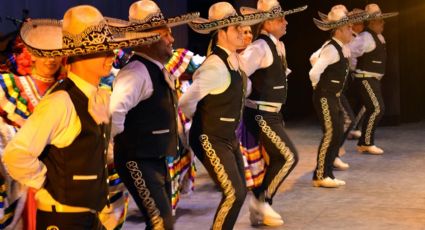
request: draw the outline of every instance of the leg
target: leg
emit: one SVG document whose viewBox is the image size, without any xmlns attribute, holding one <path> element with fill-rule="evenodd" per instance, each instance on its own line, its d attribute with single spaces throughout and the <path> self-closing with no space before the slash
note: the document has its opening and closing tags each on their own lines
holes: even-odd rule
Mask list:
<svg viewBox="0 0 425 230">
<path fill-rule="evenodd" d="M 165 159 L 146 159 L 140 160 L 120 159 L 119 154 L 115 154 L 115 160 L 116 168 L 119 174 L 138 207 L 146 218 L 146 229 L 155 229 L 159 228 L 166 229 L 173 229 L 174 220 L 172 216 L 171 201 L 171 195 L 170 180 L 168 175 L 168 171 Z"/>
<path fill-rule="evenodd" d="M 339 110 L 339 106 L 338 98 L 333 95 L 326 95 L 323 93 L 315 92 L 313 100 L 318 116 L 322 126 L 322 130 L 324 135 L 321 141 L 318 152 L 316 169 L 314 173 L 313 180 L 318 181 L 325 181 L 327 178 L 334 179 L 333 170 L 333 163 L 340 145 L 343 132 L 343 120 L 341 111 Z M 337 184 L 328 179 L 328 180 L 332 186 L 322 186 L 325 187 L 339 187 Z"/>
<path fill-rule="evenodd" d="M 380 80 L 374 78 L 361 79 L 361 97 L 366 109 L 364 117 L 365 121 L 362 128 L 362 135 L 358 143 L 359 146 L 374 146 L 374 137 L 377 126 L 383 115 L 384 111 L 384 105 L 381 91 Z"/>
<path fill-rule="evenodd" d="M 260 142 L 264 147 L 268 155 L 269 161 L 263 181 L 262 185 L 259 187 L 252 190 L 258 199 L 263 194 L 266 201 L 272 204 L 272 199 L 280 185 L 293 169 L 296 165 L 298 161 L 298 155 L 296 150 L 283 128 L 282 114 L 278 113 L 259 113 L 255 118 L 259 128 L 260 128 Z"/>
<path fill-rule="evenodd" d="M 204 134 L 198 135 L 191 132 L 190 142 L 195 154 L 203 164 L 211 177 L 220 188 L 222 192 L 223 196 L 215 215 L 212 229 L 233 229 L 233 228 L 245 199 L 247 191 L 245 181 L 243 167 L 242 156 L 239 150 L 239 146 L 236 138 L 233 140 L 225 140 L 219 137 L 209 136 Z"/>
</svg>

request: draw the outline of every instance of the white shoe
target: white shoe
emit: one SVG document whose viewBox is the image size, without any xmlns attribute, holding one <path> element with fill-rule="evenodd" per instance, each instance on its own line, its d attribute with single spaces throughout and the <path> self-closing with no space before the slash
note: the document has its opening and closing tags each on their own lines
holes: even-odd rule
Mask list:
<svg viewBox="0 0 425 230">
<path fill-rule="evenodd" d="M 265 202 L 262 202 L 258 200 L 253 196 L 252 195 L 249 206 L 250 216 L 250 220 L 252 225 L 259 225 L 274 226 L 278 226 L 283 225 L 284 222 L 279 214 L 274 210 L 272 208 L 269 203 Z"/>
<path fill-rule="evenodd" d="M 313 180 L 313 186 L 316 187 L 335 188 L 336 188 L 340 186 L 337 181 L 336 181 L 329 177 L 324 178 L 326 179 L 318 180 Z"/>
<path fill-rule="evenodd" d="M 374 145 L 370 146 L 365 146 L 361 145 L 363 146 L 357 146 L 357 150 L 358 152 L 367 153 L 374 155 L 382 155 L 384 152 L 384 150 Z"/>
<path fill-rule="evenodd" d="M 340 157 L 336 157 L 333 163 L 333 165 L 336 169 L 341 170 L 346 170 L 350 167 L 349 164 L 346 163 L 341 160 Z"/>
<path fill-rule="evenodd" d="M 346 185 L 346 182 L 342 180 L 340 180 L 336 178 L 332 179 L 340 186 Z"/>
</svg>

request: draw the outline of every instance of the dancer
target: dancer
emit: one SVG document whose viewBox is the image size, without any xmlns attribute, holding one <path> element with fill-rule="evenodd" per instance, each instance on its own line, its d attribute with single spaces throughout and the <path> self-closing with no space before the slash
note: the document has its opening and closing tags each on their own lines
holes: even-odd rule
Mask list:
<svg viewBox="0 0 425 230">
<path fill-rule="evenodd" d="M 385 73 L 386 59 L 387 57 L 385 40 L 382 34 L 384 27 L 384 19 L 398 15 L 398 12 L 382 13 L 377 4 L 368 4 L 364 9 L 369 16 L 366 23 L 367 27 L 350 45 L 350 47 L 353 58 L 357 58 L 357 63 L 354 75 L 355 77 L 354 84 L 360 92 L 362 102 L 365 107 L 364 121 L 362 127 L 361 136 L 359 139 L 357 149 L 358 151 L 375 155 L 380 155 L 384 153 L 384 150 L 376 146 L 374 142 L 376 128 L 384 113 L 384 104 L 381 91 L 381 80 Z"/>
<path fill-rule="evenodd" d="M 108 74 L 112 66 L 113 49 L 148 43 L 158 39 L 158 35 L 142 34 L 114 34 L 102 15 L 96 8 L 86 5 L 81 5 L 66 10 L 63 20 L 45 19 L 33 19 L 22 26 L 21 36 L 28 49 L 33 55 L 43 57 L 69 56 L 68 61 L 69 66 L 68 77 L 55 87 L 50 94 L 42 99 L 35 110 L 5 149 L 3 160 L 12 178 L 25 185 L 38 190 L 35 197 L 37 204 L 37 229 L 104 229 L 97 214 L 108 202 L 106 156 L 109 133 L 108 95 L 98 88 L 100 78 Z"/>
<path fill-rule="evenodd" d="M 287 75 L 290 71 L 287 67 L 284 44 L 278 40 L 286 33 L 287 22 L 285 16 L 306 9 L 306 6 L 287 11 L 283 11 L 278 1 L 274 0 L 258 0 L 257 9 L 247 8 L 241 8 L 242 13 L 262 12 L 267 13 L 268 19 L 259 25 L 260 33 L 256 40 L 243 51 L 240 56 L 243 69 L 252 81 L 252 91 L 245 104 L 243 119 L 244 126 L 254 142 L 259 144 L 259 149 L 266 157 L 266 171 L 261 185 L 252 189 L 254 195 L 250 201 L 249 207 L 251 225 L 281 226 L 284 222 L 281 216 L 271 206 L 273 198 L 279 187 L 298 162 L 298 153 L 284 130 L 281 109 L 286 102 L 287 90 Z"/>
<path fill-rule="evenodd" d="M 236 51 L 243 46 L 241 26 L 259 23 L 265 14 L 258 14 L 247 16 L 239 16 L 231 4 L 227 2 L 219 2 L 214 4 L 209 8 L 208 19 L 200 19 L 189 24 L 196 32 L 206 34 L 210 33 L 212 37 L 210 46 L 211 53 L 193 76 L 193 82 L 180 99 L 179 105 L 185 116 L 192 119 L 189 137 L 189 142 L 195 154 L 205 167 L 209 174 L 222 192 L 223 196 L 214 218 L 212 229 L 233 229 L 241 208 L 244 202 L 247 191 L 245 184 L 243 160 L 235 133 L 240 120 L 246 89 L 246 76 L 240 72 Z"/>
<path fill-rule="evenodd" d="M 170 74 L 166 70 L 164 66 L 172 55 L 172 47 L 174 40 L 170 27 L 184 24 L 198 17 L 198 12 L 165 19 L 160 9 L 154 1 L 148 0 L 142 0 L 133 3 L 129 9 L 129 18 L 134 27 L 148 28 L 150 32 L 160 33 L 160 41 L 150 44 L 133 48 L 134 53 L 127 64 L 120 70 L 114 82 L 110 108 L 112 116 L 112 130 L 111 134 L 114 139 L 114 163 L 117 171 L 146 220 L 146 229 L 173 229 L 174 222 L 171 205 L 171 183 L 167 165 L 167 156 L 175 156 L 179 150 L 178 143 L 178 129 L 177 104 L 175 88 L 175 79 L 170 78 Z"/>
</svg>

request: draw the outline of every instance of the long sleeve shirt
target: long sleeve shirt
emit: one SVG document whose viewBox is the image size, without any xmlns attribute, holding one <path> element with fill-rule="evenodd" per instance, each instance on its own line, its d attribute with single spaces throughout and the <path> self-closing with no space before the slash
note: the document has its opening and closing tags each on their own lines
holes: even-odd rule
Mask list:
<svg viewBox="0 0 425 230">
<path fill-rule="evenodd" d="M 351 43 L 347 44 L 351 51 L 351 54 L 352 58 L 356 58 L 356 59 L 364 54 L 372 51 L 376 48 L 376 44 L 375 41 L 370 33 L 366 31 L 364 31 L 354 38 L 354 39 Z M 356 68 L 356 72 L 359 73 L 366 74 L 379 78 L 380 78 L 384 75 L 378 73 L 370 72 L 359 69 Z M 378 39 L 383 43 L 385 43 L 385 40 L 382 34 L 378 34 Z"/>
<path fill-rule="evenodd" d="M 81 132 L 81 123 L 69 94 L 63 91 L 58 91 L 44 97 L 39 103 L 32 114 L 15 136 L 8 144 L 4 152 L 3 160 L 12 178 L 25 185 L 37 189 L 41 189 L 37 192 L 36 199 L 48 204 L 53 204 L 57 203 L 46 190 L 42 188 L 45 181 L 47 168 L 38 158 L 44 149 L 46 145 L 53 145 L 59 148 L 63 148 L 69 146 Z M 78 76 L 70 72 L 68 76 L 84 94 L 89 98 L 96 94 L 97 88 Z"/>
<path fill-rule="evenodd" d="M 226 66 L 220 58 L 216 55 L 212 54 L 213 55 L 208 56 L 204 62 L 196 71 L 193 76 L 193 82 L 179 100 L 179 107 L 182 111 L 188 118 L 192 118 L 196 110 L 197 105 L 200 100 L 209 94 L 219 94 L 224 92 L 229 86 L 231 82 L 231 77 L 229 72 Z M 233 66 L 233 68 L 238 69 L 240 64 L 232 60 L 230 66 Z M 230 58 L 234 54 L 222 47 L 220 47 L 228 53 Z"/>
<path fill-rule="evenodd" d="M 120 70 L 113 84 L 113 90 L 110 103 L 110 110 L 112 117 L 111 137 L 123 132 L 125 119 L 128 112 L 142 101 L 148 99 L 153 93 L 154 89 L 150 75 L 145 65 L 139 61 L 132 61 Z M 164 69 L 164 65 L 157 61 L 151 58 L 145 54 L 136 52 L 135 55 L 141 56 L 157 65 L 160 69 Z"/>
<path fill-rule="evenodd" d="M 322 47 L 311 55 L 310 60 L 312 67 L 309 73 L 310 79 L 314 88 L 320 80 L 321 75 L 329 65 L 336 63 L 340 60 L 339 54 L 336 48 L 332 45 L 328 45 L 329 41 L 326 41 Z M 343 47 L 343 51 L 344 57 L 350 57 L 350 51 L 342 42 L 335 38 L 331 38 Z"/>
<path fill-rule="evenodd" d="M 273 55 L 271 50 L 266 41 L 262 39 L 258 39 L 249 45 L 239 56 L 240 63 L 241 69 L 245 72 L 248 77 L 252 75 L 256 70 L 266 68 L 272 65 L 273 61 Z M 286 58 L 286 50 L 283 42 L 280 41 L 271 34 L 264 31 L 260 32 L 268 36 L 269 36 L 275 45 L 279 56 Z M 280 107 L 282 103 L 278 103 L 259 101 L 254 101 L 247 98 L 246 103 L 252 104 L 253 103 L 255 104 L 270 105 L 274 107 Z M 286 68 L 286 75 L 288 76 L 291 72 L 290 68 Z"/>
</svg>

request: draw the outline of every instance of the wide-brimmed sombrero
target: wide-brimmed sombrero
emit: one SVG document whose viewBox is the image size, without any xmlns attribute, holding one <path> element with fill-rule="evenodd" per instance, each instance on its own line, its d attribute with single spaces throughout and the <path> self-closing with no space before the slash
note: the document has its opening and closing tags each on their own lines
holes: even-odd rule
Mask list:
<svg viewBox="0 0 425 230">
<path fill-rule="evenodd" d="M 396 12 L 382 13 L 382 12 L 380 8 L 377 4 L 372 3 L 367 5 L 366 4 L 365 11 L 369 16 L 367 20 L 370 21 L 370 20 L 383 19 L 396 16 L 400 13 Z"/>
<path fill-rule="evenodd" d="M 349 13 L 346 8 L 345 6 L 341 5 L 335 5 L 326 16 L 318 14 L 321 18 L 320 20 L 315 18 L 313 18 L 313 20 L 316 26 L 320 29 L 324 31 L 326 31 L 334 29 L 345 25 L 364 21 L 368 18 L 368 14 L 364 12 L 355 13 Z"/>
<path fill-rule="evenodd" d="M 189 26 L 196 32 L 203 34 L 207 34 L 213 31 L 230 26 L 235 25 L 250 26 L 261 22 L 267 19 L 267 14 L 261 12 L 243 15 L 238 15 L 235 9 L 230 3 L 226 2 L 219 2 L 214 4 L 209 8 L 208 19 L 203 18 L 199 18 L 189 23 Z"/>
<path fill-rule="evenodd" d="M 140 0 L 132 4 L 129 9 L 129 21 L 106 17 L 107 23 L 114 26 L 113 29 L 118 32 L 127 32 L 134 31 L 139 32 L 165 26 L 169 27 L 173 27 L 186 24 L 198 18 L 199 18 L 200 12 L 193 12 L 172 17 L 166 18 L 159 7 L 154 1 L 148 0 Z"/>
<path fill-rule="evenodd" d="M 69 9 L 64 15 L 63 20 L 45 19 L 33 19 L 23 24 L 20 31 L 20 35 L 29 52 L 40 57 L 69 56 L 78 56 L 106 52 L 116 49 L 138 46 L 151 43 L 160 39 L 159 35 L 155 33 L 145 33 L 125 32 L 117 33 L 96 8 L 88 5 L 81 5 Z"/>
<path fill-rule="evenodd" d="M 307 9 L 307 5 L 288 10 L 283 10 L 280 4 L 277 0 L 259 0 L 257 3 L 257 9 L 249 7 L 242 7 L 240 8 L 241 14 L 245 15 L 246 14 L 251 14 L 260 12 L 267 13 L 268 19 L 271 19 L 280 17 L 296 13 L 303 11 Z"/>
</svg>

